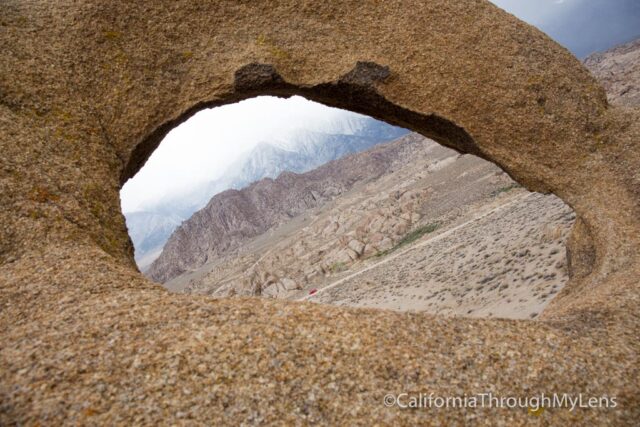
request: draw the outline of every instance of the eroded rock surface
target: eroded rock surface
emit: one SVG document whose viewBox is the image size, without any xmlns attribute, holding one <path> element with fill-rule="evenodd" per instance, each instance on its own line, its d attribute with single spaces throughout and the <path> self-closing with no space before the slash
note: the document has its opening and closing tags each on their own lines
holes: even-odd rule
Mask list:
<svg viewBox="0 0 640 427">
<path fill-rule="evenodd" d="M 532 416 L 525 410 L 468 409 L 408 411 L 382 404 L 386 393 L 423 391 L 443 396 L 487 392 L 508 396 L 562 392 L 617 396 L 618 407 L 599 410 L 547 410 L 542 415 L 548 424 L 632 425 L 638 421 L 638 357 L 640 249 L 640 114 L 637 109 L 608 106 L 603 88 L 576 58 L 538 31 L 483 0 L 275 2 L 193 2 L 65 1 L 37 3 L 10 0 L 0 4 L 0 124 L 0 367 L 0 423 L 5 424 L 97 424 L 220 423 L 449 424 L 480 420 L 495 424 L 524 424 Z M 121 183 L 137 171 L 167 131 L 201 107 L 227 103 L 260 94 L 300 95 L 335 106 L 351 109 L 412 129 L 443 144 L 492 160 L 530 190 L 551 191 L 574 207 L 579 225 L 570 237 L 573 260 L 591 259 L 552 302 L 539 322 L 448 318 L 255 299 L 228 300 L 170 294 L 137 273 L 117 196 Z M 235 74 L 251 64 L 262 64 L 259 74 Z M 367 79 L 367 69 L 384 70 L 389 74 Z"/>
</svg>

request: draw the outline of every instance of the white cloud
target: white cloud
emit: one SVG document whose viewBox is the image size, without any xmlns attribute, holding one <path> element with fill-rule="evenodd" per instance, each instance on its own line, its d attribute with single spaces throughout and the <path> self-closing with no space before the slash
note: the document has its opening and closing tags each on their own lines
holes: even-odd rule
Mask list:
<svg viewBox="0 0 640 427">
<path fill-rule="evenodd" d="M 165 197 L 177 195 L 197 184 L 218 178 L 229 164 L 233 162 L 241 153 L 247 151 L 260 142 L 282 138 L 290 130 L 301 127 L 314 130 L 321 130 L 337 119 L 353 113 L 325 106 L 296 96 L 287 99 L 263 96 L 224 106 L 201 111 L 170 132 L 161 143 L 138 174 L 124 185 L 121 192 L 122 209 L 125 213 L 140 210 Z"/>
</svg>

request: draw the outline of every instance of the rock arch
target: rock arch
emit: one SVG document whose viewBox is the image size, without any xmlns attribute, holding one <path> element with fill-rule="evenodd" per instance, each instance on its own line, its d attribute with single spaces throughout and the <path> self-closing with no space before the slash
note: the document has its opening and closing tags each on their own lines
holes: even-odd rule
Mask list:
<svg viewBox="0 0 640 427">
<path fill-rule="evenodd" d="M 395 416 L 414 422 L 426 414 L 399 412 L 377 405 L 378 393 L 399 383 L 417 385 L 428 376 L 437 392 L 451 391 L 452 384 L 470 385 L 484 379 L 496 391 L 519 394 L 534 389 L 547 392 L 573 390 L 622 395 L 626 408 L 613 413 L 553 413 L 554 419 L 616 417 L 620 421 L 632 421 L 638 391 L 633 379 L 639 344 L 627 331 L 637 331 L 640 230 L 640 160 L 638 110 L 608 106 L 603 89 L 573 56 L 541 33 L 485 1 L 350 1 L 320 2 L 124 2 L 62 2 L 46 8 L 12 1 L 2 6 L 0 39 L 7 53 L 0 66 L 0 142 L 3 152 L 0 245 L 2 269 L 2 361 L 9 368 L 0 373 L 4 420 L 54 417 L 113 419 L 140 416 L 150 421 L 160 416 L 159 410 L 140 415 L 147 408 L 171 407 L 173 414 L 189 409 L 190 398 L 180 391 L 189 388 L 204 397 L 213 378 L 226 378 L 214 402 L 227 401 L 227 412 L 205 408 L 193 417 L 211 420 L 234 414 L 244 420 L 297 419 L 287 404 L 307 399 L 313 384 L 324 381 L 298 366 L 285 371 L 271 369 L 233 337 L 252 338 L 256 348 L 267 349 L 256 333 L 305 363 L 319 363 L 325 375 L 330 364 L 339 384 L 346 385 L 351 375 L 366 389 L 352 412 L 328 410 L 316 402 L 304 404 L 311 417 L 330 422 Z M 299 95 L 411 128 L 455 149 L 492 160 L 531 190 L 555 193 L 573 207 L 579 218 L 569 246 L 574 277 L 545 313 L 545 322 L 470 321 L 258 301 L 220 301 L 170 296 L 134 271 L 131 246 L 119 208 L 118 188 L 137 171 L 167 131 L 204 106 L 220 105 L 260 94 Z M 264 388 L 264 398 L 276 403 L 258 412 L 249 410 L 257 384 L 240 379 L 229 368 L 231 350 L 246 375 L 280 382 L 288 392 Z M 177 351 L 189 354 L 181 363 L 195 373 L 205 363 L 201 383 L 178 376 L 158 388 L 151 386 L 167 372 L 183 372 L 171 362 Z M 131 400 L 93 399 L 95 387 L 128 396 Z M 325 388 L 323 397 L 347 405 L 347 397 Z M 522 417 L 522 413 L 490 413 L 505 420 Z M 462 418 L 465 412 L 441 412 L 435 417 Z M 348 350 L 355 341 L 364 348 L 362 357 Z M 203 351 L 211 342 L 223 346 L 220 352 Z M 28 394 L 11 394 L 15 387 L 29 389 Z M 211 334 L 210 324 L 218 325 L 220 335 Z M 220 368 L 207 371 L 206 362 Z M 600 357 L 603 348 L 612 359 Z"/>
</svg>

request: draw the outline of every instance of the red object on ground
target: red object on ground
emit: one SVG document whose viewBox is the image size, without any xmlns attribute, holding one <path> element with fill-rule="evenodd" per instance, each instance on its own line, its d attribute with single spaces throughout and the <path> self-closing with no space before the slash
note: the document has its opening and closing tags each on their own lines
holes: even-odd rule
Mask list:
<svg viewBox="0 0 640 427">
<path fill-rule="evenodd" d="M 315 288 L 314 288 L 309 291 L 309 295 L 313 295 L 313 294 L 317 293 L 318 290 Z"/>
</svg>

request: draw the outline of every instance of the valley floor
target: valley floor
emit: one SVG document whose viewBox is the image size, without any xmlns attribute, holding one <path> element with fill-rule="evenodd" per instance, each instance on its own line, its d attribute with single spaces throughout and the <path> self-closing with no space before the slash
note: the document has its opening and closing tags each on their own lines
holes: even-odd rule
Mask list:
<svg viewBox="0 0 640 427">
<path fill-rule="evenodd" d="M 565 242 L 575 217 L 572 210 L 555 196 L 531 193 L 520 187 L 495 165 L 473 156 L 461 155 L 416 135 L 412 135 L 380 148 L 381 152 L 396 150 L 388 172 L 378 177 L 358 183 L 351 190 L 320 206 L 288 220 L 246 243 L 238 251 L 211 261 L 166 283 L 171 291 L 221 296 L 258 296 L 310 301 L 319 303 L 471 317 L 536 318 L 568 281 Z"/>
<path fill-rule="evenodd" d="M 380 259 L 370 259 L 362 263 L 359 269 L 319 288 L 313 296 L 306 289 L 298 299 L 330 304 L 422 312 L 444 315 L 458 315 L 474 317 L 536 318 L 552 298 L 564 285 L 567 279 L 565 255 L 565 241 L 574 217 L 573 212 L 557 198 L 519 190 L 504 195 L 490 204 L 471 209 L 471 218 L 463 218 L 424 237 L 416 243 Z"/>
</svg>

